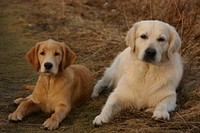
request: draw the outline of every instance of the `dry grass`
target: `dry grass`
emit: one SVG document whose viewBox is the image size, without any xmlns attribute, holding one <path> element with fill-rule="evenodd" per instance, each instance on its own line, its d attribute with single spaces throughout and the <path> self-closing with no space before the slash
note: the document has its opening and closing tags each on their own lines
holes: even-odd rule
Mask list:
<svg viewBox="0 0 200 133">
<path fill-rule="evenodd" d="M 156 0 L 125 0 L 73 0 L 51 0 L 47 1 L 41 0 L 33 1 L 19 0 L 14 3 L 19 6 L 20 10 L 21 18 L 19 19 L 23 26 L 27 37 L 35 37 L 37 41 L 52 38 L 64 42 L 75 51 L 77 55 L 77 59 L 76 63 L 82 63 L 89 67 L 96 75 L 96 79 L 99 79 L 105 69 L 112 61 L 117 54 L 126 47 L 124 39 L 127 31 L 134 22 L 141 20 L 156 19 L 164 21 L 176 27 L 183 41 L 181 51 L 185 61 L 185 71 L 183 79 L 178 89 L 178 106 L 176 112 L 172 113 L 172 119 L 168 122 L 161 121 L 157 122 L 150 119 L 151 115 L 133 109 L 124 111 L 115 117 L 110 124 L 104 126 L 96 129 L 92 128 L 88 130 L 95 132 L 156 132 L 160 133 L 161 132 L 196 132 L 200 131 L 200 70 L 199 72 L 200 61 L 200 4 L 198 0 L 164 0 L 160 1 Z M 89 108 L 94 108 L 98 110 L 93 110 L 93 116 L 99 112 L 106 99 L 105 95 L 90 103 Z M 22 2 L 27 6 L 22 6 Z M 63 124 L 63 130 L 66 128 Z"/>
</svg>

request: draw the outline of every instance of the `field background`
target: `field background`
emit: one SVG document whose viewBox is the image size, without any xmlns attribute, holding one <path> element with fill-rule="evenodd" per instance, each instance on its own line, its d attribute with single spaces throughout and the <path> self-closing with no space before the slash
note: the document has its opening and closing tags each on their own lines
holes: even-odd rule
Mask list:
<svg viewBox="0 0 200 133">
<path fill-rule="evenodd" d="M 92 99 L 72 111 L 68 117 L 62 122 L 58 130 L 53 132 L 105 132 L 158 133 L 195 133 L 200 132 L 200 31 L 200 4 L 199 0 L 109 0 L 2 0 L 0 4 L 0 132 L 10 133 L 37 132 L 37 133 L 48 132 L 41 128 L 42 123 L 50 116 L 49 114 L 37 113 L 25 118 L 22 122 L 12 123 L 7 120 L 8 114 L 14 111 L 17 107 L 11 102 L 16 98 L 29 94 L 30 92 L 19 89 L 23 84 L 33 84 L 36 82 L 38 75 L 27 62 L 24 57 L 25 53 L 34 45 L 38 42 L 51 38 L 63 42 L 71 48 L 77 55 L 76 63 L 85 65 L 95 73 L 95 82 L 102 77 L 105 68 L 109 66 L 116 55 L 126 47 L 125 42 L 125 37 L 132 24 L 140 20 L 157 19 L 168 23 L 172 25 L 176 28 L 182 39 L 182 47 L 181 52 L 184 59 L 184 75 L 179 87 L 177 88 L 178 98 L 176 111 L 171 113 L 171 121 L 156 121 L 150 118 L 152 114 L 130 109 L 121 112 L 112 119 L 110 123 L 97 128 L 92 127 L 92 122 L 95 116 L 100 113 L 102 107 L 105 103 L 109 94 L 105 94 L 95 99 Z"/>
</svg>

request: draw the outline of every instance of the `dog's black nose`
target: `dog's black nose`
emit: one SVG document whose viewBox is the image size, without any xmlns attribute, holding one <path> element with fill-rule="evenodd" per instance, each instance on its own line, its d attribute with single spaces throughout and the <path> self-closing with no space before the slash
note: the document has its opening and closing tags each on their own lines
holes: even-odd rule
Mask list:
<svg viewBox="0 0 200 133">
<path fill-rule="evenodd" d="M 151 48 L 147 48 L 145 52 L 146 56 L 151 57 L 149 58 L 155 57 L 156 53 L 156 50 Z"/>
<path fill-rule="evenodd" d="M 53 66 L 53 64 L 49 62 L 46 62 L 44 65 L 45 69 L 50 70 Z"/>
<path fill-rule="evenodd" d="M 150 62 L 148 61 L 154 61 L 155 59 L 156 54 L 156 50 L 152 48 L 148 48 L 145 50 L 144 61 Z"/>
</svg>

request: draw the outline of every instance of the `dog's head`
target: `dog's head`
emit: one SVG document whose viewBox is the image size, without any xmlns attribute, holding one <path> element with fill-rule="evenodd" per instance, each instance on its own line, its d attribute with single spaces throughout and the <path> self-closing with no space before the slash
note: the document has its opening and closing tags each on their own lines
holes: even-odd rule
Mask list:
<svg viewBox="0 0 200 133">
<path fill-rule="evenodd" d="M 62 71 L 67 67 L 73 63 L 75 59 L 75 53 L 68 47 L 63 43 L 58 42 L 51 39 L 49 39 L 49 40 L 41 42 L 38 43 L 27 52 L 26 57 L 30 64 L 38 71 L 42 73 L 48 74 L 52 74 L 54 75 L 58 74 L 58 72 Z"/>
<path fill-rule="evenodd" d="M 156 20 L 150 20 L 148 21 L 141 21 L 134 24 L 132 28 L 128 31 L 126 38 L 126 44 L 131 47 L 132 51 L 137 55 L 138 59 L 150 63 L 157 63 L 164 62 L 173 58 L 173 54 L 179 51 L 179 50 L 181 46 L 181 40 L 179 36 L 174 27 L 173 27 L 166 23 Z"/>
</svg>

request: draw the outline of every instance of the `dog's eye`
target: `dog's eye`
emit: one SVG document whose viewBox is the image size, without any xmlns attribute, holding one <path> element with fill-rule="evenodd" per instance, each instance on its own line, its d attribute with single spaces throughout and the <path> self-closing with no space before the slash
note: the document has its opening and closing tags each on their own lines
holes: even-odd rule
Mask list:
<svg viewBox="0 0 200 133">
<path fill-rule="evenodd" d="M 157 41 L 162 42 L 166 41 L 165 40 L 165 38 L 161 37 L 157 39 Z"/>
<path fill-rule="evenodd" d="M 143 34 L 139 37 L 146 40 L 147 38 L 148 40 L 148 36 L 144 34 Z"/>
<path fill-rule="evenodd" d="M 53 55 L 58 56 L 60 54 L 57 52 Z"/>
<path fill-rule="evenodd" d="M 40 55 L 45 55 L 45 52 L 41 52 Z"/>
</svg>

